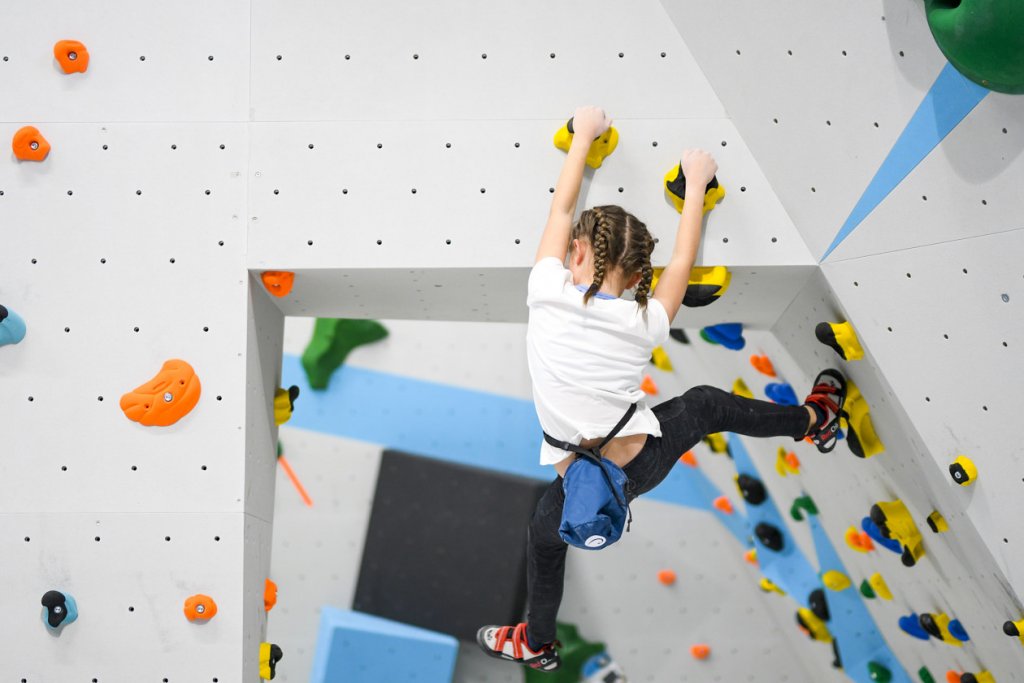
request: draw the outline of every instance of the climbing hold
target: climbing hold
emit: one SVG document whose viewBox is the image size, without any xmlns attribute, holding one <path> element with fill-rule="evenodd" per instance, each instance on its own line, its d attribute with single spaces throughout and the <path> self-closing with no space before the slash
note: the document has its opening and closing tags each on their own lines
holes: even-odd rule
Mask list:
<svg viewBox="0 0 1024 683">
<path fill-rule="evenodd" d="M 866 578 L 861 583 L 859 587 L 859 591 L 864 598 L 869 599 L 873 599 L 877 597 L 869 582 Z"/>
<path fill-rule="evenodd" d="M 76 73 L 81 73 L 87 70 L 89 62 L 89 54 L 87 49 L 81 42 L 73 40 L 61 40 L 54 44 L 53 50 L 55 58 L 65 74 Z"/>
<path fill-rule="evenodd" d="M 688 284 L 682 303 L 688 307 L 703 307 L 715 302 L 726 292 L 731 280 L 731 273 L 723 266 L 716 266 L 712 267 L 692 267 L 689 275 Z"/>
<path fill-rule="evenodd" d="M 48 628 L 55 631 L 59 631 L 65 626 L 75 621 L 78 616 L 77 604 L 74 598 L 69 594 L 54 590 L 49 590 L 42 596 L 41 603 L 43 607 L 42 614 L 42 619 Z"/>
<path fill-rule="evenodd" d="M 731 350 L 741 350 L 745 345 L 745 340 L 742 334 L 742 323 L 723 323 L 702 328 L 701 333 L 702 338 L 712 344 L 721 345 Z"/>
<path fill-rule="evenodd" d="M 676 210 L 681 213 L 685 204 L 686 186 L 686 180 L 680 163 L 668 171 L 664 177 L 664 183 L 665 189 Z M 703 213 L 710 212 L 725 195 L 725 189 L 719 184 L 717 177 L 713 177 L 706 187 L 703 202 Z"/>
<path fill-rule="evenodd" d="M 732 388 L 732 394 L 751 399 L 755 398 L 753 394 L 742 378 L 737 378 L 734 382 Z"/>
<path fill-rule="evenodd" d="M 178 359 L 173 359 L 165 362 L 160 370 L 152 379 L 120 397 L 120 407 L 128 419 L 136 421 L 145 426 L 168 426 L 175 423 L 190 412 L 198 402 L 201 392 L 200 381 L 193 368 L 185 361 Z"/>
<path fill-rule="evenodd" d="M 388 336 L 387 328 L 375 321 L 338 318 L 318 318 L 315 323 L 313 335 L 302 355 L 301 362 L 306 374 L 310 387 L 315 390 L 326 389 L 331 376 L 344 362 L 350 352 L 358 346 L 379 341 Z"/>
<path fill-rule="evenodd" d="M 728 453 L 728 445 L 723 433 L 713 433 L 705 436 L 702 440 L 710 449 L 713 453 Z"/>
<path fill-rule="evenodd" d="M 944 613 L 922 613 L 919 618 L 920 627 L 931 636 L 936 638 L 945 643 L 958 647 L 962 646 L 962 641 L 953 635 L 950 629 L 951 619 Z"/>
<path fill-rule="evenodd" d="M 813 640 L 830 643 L 834 640 L 825 623 L 812 610 L 805 608 L 799 607 L 796 616 L 797 623 L 801 630 Z"/>
<path fill-rule="evenodd" d="M 822 322 L 815 327 L 815 335 L 819 342 L 832 348 L 844 359 L 850 361 L 858 360 L 863 358 L 864 352 L 853 328 L 849 322 L 839 323 L 832 323 Z"/>
<path fill-rule="evenodd" d="M 1024 643 L 1024 618 L 1018 621 L 1008 620 L 1003 624 L 1003 631 L 1007 636 L 1018 637 L 1023 645 Z"/>
<path fill-rule="evenodd" d="M 993 675 L 988 670 L 975 673 L 965 672 L 960 677 L 960 683 L 995 683 L 996 680 Z"/>
<path fill-rule="evenodd" d="M 925 0 L 926 17 L 936 43 L 949 62 L 965 77 L 987 89 L 1005 93 L 1024 93 L 1024 33 L 1019 29 L 1024 23 L 1024 5 L 1014 0 L 984 0 L 963 3 L 944 0 Z"/>
<path fill-rule="evenodd" d="M 812 498 L 806 494 L 795 499 L 790 509 L 790 516 L 796 521 L 804 521 L 804 513 L 811 515 L 818 515 L 818 509 Z"/>
<path fill-rule="evenodd" d="M 278 589 L 276 583 L 268 578 L 265 581 L 264 595 L 263 595 L 265 611 L 267 612 L 271 611 L 277 602 L 277 593 Z"/>
<path fill-rule="evenodd" d="M 967 642 L 971 639 L 958 619 L 953 619 L 949 622 L 948 629 L 953 637 L 962 642 Z"/>
<path fill-rule="evenodd" d="M 872 661 L 867 666 L 870 680 L 880 683 L 889 683 L 892 679 L 892 674 L 889 669 L 882 665 Z"/>
<path fill-rule="evenodd" d="M 731 515 L 735 512 L 732 503 L 725 495 L 716 498 L 713 502 L 713 507 L 720 512 L 726 515 Z"/>
<path fill-rule="evenodd" d="M 760 589 L 764 592 L 773 592 L 777 593 L 781 595 L 786 595 L 785 591 L 784 591 L 771 581 L 765 577 L 762 577 L 759 582 Z"/>
<path fill-rule="evenodd" d="M 784 537 L 781 531 L 773 525 L 766 522 L 761 522 L 755 526 L 754 532 L 760 543 L 770 550 L 777 552 L 781 551 L 784 546 Z"/>
<path fill-rule="evenodd" d="M 933 533 L 942 533 L 949 530 L 949 525 L 939 511 L 935 510 L 928 515 L 927 522 Z"/>
<path fill-rule="evenodd" d="M 846 531 L 844 535 L 844 539 L 848 547 L 857 552 L 864 553 L 870 552 L 874 550 L 874 546 L 869 535 L 867 533 L 859 531 L 854 526 L 850 526 Z"/>
<path fill-rule="evenodd" d="M 1 305 L 0 306 L 0 346 L 19 343 L 25 337 L 26 331 L 26 326 L 22 318 L 15 312 Z"/>
<path fill-rule="evenodd" d="M 276 666 L 283 657 L 283 653 L 280 647 L 274 644 L 265 642 L 260 644 L 259 663 L 259 674 L 262 679 L 271 680 L 276 676 Z"/>
<path fill-rule="evenodd" d="M 964 486 L 970 485 L 978 478 L 978 473 L 975 465 L 966 455 L 959 455 L 949 467 L 949 471 L 955 483 Z"/>
<path fill-rule="evenodd" d="M 677 328 L 671 328 L 669 332 L 670 337 L 675 340 L 682 344 L 690 344 L 688 337 L 683 329 Z"/>
<path fill-rule="evenodd" d="M 299 388 L 293 385 L 287 389 L 281 388 L 276 389 L 273 402 L 274 406 L 274 410 L 275 424 L 279 426 L 289 421 L 294 410 L 294 402 L 299 395 Z"/>
<path fill-rule="evenodd" d="M 893 599 L 893 595 L 880 573 L 875 572 L 867 580 L 876 595 L 880 598 L 889 601 Z"/>
<path fill-rule="evenodd" d="M 52 147 L 38 129 L 32 126 L 25 126 L 16 131 L 12 141 L 12 150 L 17 159 L 23 161 L 44 161 Z"/>
<path fill-rule="evenodd" d="M 601 652 L 590 657 L 583 662 L 579 683 L 626 683 L 627 679 L 623 670 L 611 657 L 607 652 Z"/>
<path fill-rule="evenodd" d="M 792 386 L 787 383 L 768 383 L 765 388 L 765 393 L 768 399 L 779 405 L 792 406 L 796 406 L 801 405 Z"/>
<path fill-rule="evenodd" d="M 261 275 L 261 279 L 265 287 L 269 293 L 276 297 L 283 297 L 288 295 L 291 291 L 294 283 L 295 273 L 288 271 L 264 271 Z"/>
<path fill-rule="evenodd" d="M 215 601 L 209 596 L 201 594 L 196 594 L 186 599 L 184 605 L 184 614 L 189 621 L 200 621 L 205 622 L 214 617 L 217 613 L 217 607 Z"/>
<path fill-rule="evenodd" d="M 603 160 L 611 154 L 617 146 L 619 137 L 618 131 L 613 127 L 609 127 L 606 132 L 594 139 L 590 146 L 586 159 L 587 165 L 595 169 L 601 167 Z M 555 147 L 567 153 L 570 149 L 574 134 L 573 118 L 570 118 L 566 124 L 555 133 L 554 142 Z"/>
<path fill-rule="evenodd" d="M 657 577 L 659 582 L 665 586 L 669 586 L 675 584 L 677 577 L 676 572 L 669 569 L 665 569 L 658 572 Z"/>
<path fill-rule="evenodd" d="M 663 348 L 659 346 L 653 349 L 651 361 L 657 369 L 667 372 L 673 372 L 673 367 L 669 357 Z"/>
<path fill-rule="evenodd" d="M 767 492 L 761 480 L 746 474 L 741 474 L 736 477 L 736 483 L 739 490 L 746 503 L 756 506 L 762 504 L 767 498 Z"/>
<path fill-rule="evenodd" d="M 898 621 L 899 628 L 912 637 L 922 640 L 929 640 L 930 636 L 928 632 L 921 626 L 920 619 L 915 612 L 909 615 L 900 617 Z"/>
<path fill-rule="evenodd" d="M 705 644 L 696 644 L 691 647 L 690 651 L 692 658 L 699 660 L 705 660 L 710 656 L 711 652 L 710 647 Z"/>
<path fill-rule="evenodd" d="M 922 666 L 918 671 L 918 675 L 920 679 L 921 683 L 936 683 L 934 678 L 926 666 Z"/>
<path fill-rule="evenodd" d="M 750 355 L 750 364 L 760 373 L 773 378 L 777 376 L 773 365 L 767 355 L 755 355 Z"/>
<path fill-rule="evenodd" d="M 680 456 L 679 460 L 686 465 L 690 467 L 696 468 L 698 464 L 696 457 L 692 451 L 687 451 Z"/>
<path fill-rule="evenodd" d="M 656 384 L 650 375 L 645 375 L 641 383 L 640 387 L 643 392 L 649 395 L 658 395 L 658 389 Z"/>
<path fill-rule="evenodd" d="M 808 597 L 808 607 L 816 616 L 824 621 L 830 621 L 830 613 L 824 591 L 821 587 L 812 590 Z"/>
<path fill-rule="evenodd" d="M 947 670 L 946 675 L 946 679 L 947 683 L 961 683 L 961 674 L 954 670 Z"/>
<path fill-rule="evenodd" d="M 754 565 L 758 565 L 757 552 L 756 548 L 751 548 L 744 552 L 744 560 L 750 564 Z"/>
<path fill-rule="evenodd" d="M 847 379 L 847 394 L 844 408 L 848 416 L 846 428 L 849 434 L 847 444 L 855 456 L 863 458 L 871 457 L 884 451 L 884 446 L 877 435 L 871 418 L 869 405 L 857 387 L 852 380 Z"/>
<path fill-rule="evenodd" d="M 826 588 L 833 591 L 844 591 L 852 585 L 850 579 L 844 574 L 836 570 L 829 570 L 823 574 L 822 581 Z"/>
<path fill-rule="evenodd" d="M 876 524 L 868 517 L 863 517 L 861 524 L 861 528 L 869 539 L 881 545 L 892 552 L 898 554 L 902 554 L 902 546 L 897 540 L 886 538 Z"/>
<path fill-rule="evenodd" d="M 780 446 L 777 451 L 777 456 L 775 466 L 776 471 L 779 475 L 784 477 L 790 474 L 799 474 L 801 464 L 799 459 L 794 452 L 788 452 L 785 448 Z"/>
<path fill-rule="evenodd" d="M 900 543 L 903 549 L 901 559 L 904 565 L 909 567 L 914 565 L 925 553 L 922 537 L 907 508 L 899 499 L 889 502 L 880 502 L 873 505 L 870 511 L 870 517 L 884 537 L 895 540 Z"/>
</svg>

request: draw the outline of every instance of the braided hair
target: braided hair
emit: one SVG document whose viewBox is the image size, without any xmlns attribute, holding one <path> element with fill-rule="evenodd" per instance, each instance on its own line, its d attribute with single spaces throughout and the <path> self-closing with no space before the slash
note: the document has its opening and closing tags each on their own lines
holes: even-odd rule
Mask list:
<svg viewBox="0 0 1024 683">
<path fill-rule="evenodd" d="M 600 290 L 609 272 L 619 268 L 627 277 L 640 272 L 640 280 L 635 289 L 635 300 L 641 309 L 646 309 L 653 275 L 651 257 L 654 247 L 654 240 L 644 223 L 617 205 L 604 205 L 583 211 L 579 219 L 572 228 L 570 239 L 579 239 L 587 241 L 592 245 L 594 253 L 594 280 L 584 295 L 584 305 Z"/>
</svg>

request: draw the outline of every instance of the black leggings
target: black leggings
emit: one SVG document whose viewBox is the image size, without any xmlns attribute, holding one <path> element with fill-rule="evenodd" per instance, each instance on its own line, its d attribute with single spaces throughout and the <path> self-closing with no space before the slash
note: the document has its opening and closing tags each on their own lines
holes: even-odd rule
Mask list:
<svg viewBox="0 0 1024 683">
<path fill-rule="evenodd" d="M 710 386 L 696 386 L 682 395 L 654 407 L 653 411 L 660 421 L 662 437 L 649 436 L 642 450 L 624 469 L 629 481 L 627 494 L 630 500 L 654 488 L 666 478 L 683 453 L 694 447 L 706 435 L 719 432 L 731 432 L 754 437 L 790 437 L 799 440 L 806 434 L 810 417 L 804 406 L 786 406 L 740 397 Z M 529 528 L 528 557 L 528 636 L 535 643 L 554 642 L 556 635 L 556 617 L 562 597 L 567 546 L 558 533 L 564 499 L 561 477 L 557 477 L 539 501 Z"/>
</svg>

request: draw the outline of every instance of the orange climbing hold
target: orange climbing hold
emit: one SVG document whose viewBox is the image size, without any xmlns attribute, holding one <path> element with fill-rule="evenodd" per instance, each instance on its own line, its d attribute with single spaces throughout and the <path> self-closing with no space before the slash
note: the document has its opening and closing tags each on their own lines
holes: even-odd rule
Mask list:
<svg viewBox="0 0 1024 683">
<path fill-rule="evenodd" d="M 120 401 L 120 407 L 128 418 L 146 426 L 169 426 L 188 414 L 196 405 L 200 397 L 201 389 L 200 382 L 194 370 L 186 361 L 173 359 L 165 362 L 155 377 L 132 391 L 123 395 Z"/>
<path fill-rule="evenodd" d="M 699 660 L 705 660 L 711 655 L 711 650 L 709 646 L 705 644 L 696 644 L 691 646 L 690 653 L 693 658 Z"/>
<path fill-rule="evenodd" d="M 15 134 L 12 141 L 12 149 L 16 158 L 23 161 L 43 161 L 47 156 L 51 148 L 50 144 L 42 135 L 38 129 L 32 126 L 26 126 L 19 129 Z"/>
<path fill-rule="evenodd" d="M 874 545 L 869 535 L 865 532 L 858 530 L 856 527 L 852 526 L 846 530 L 844 537 L 846 544 L 852 549 L 861 553 L 866 553 L 874 550 Z"/>
<path fill-rule="evenodd" d="M 686 465 L 690 467 L 696 468 L 698 464 L 696 457 L 692 451 L 688 451 L 680 456 L 679 460 Z"/>
<path fill-rule="evenodd" d="M 948 670 L 946 673 L 946 679 L 947 683 L 961 683 L 961 674 L 953 670 Z"/>
<path fill-rule="evenodd" d="M 665 569 L 658 572 L 657 578 L 660 583 L 666 586 L 673 585 L 677 579 L 676 573 L 673 570 Z"/>
<path fill-rule="evenodd" d="M 744 554 L 744 560 L 749 563 L 753 565 L 758 565 L 757 552 L 755 548 L 752 548 L 747 550 Z"/>
<path fill-rule="evenodd" d="M 724 514 L 729 515 L 734 514 L 734 508 L 729 498 L 723 495 L 716 498 L 713 502 L 714 508 Z"/>
<path fill-rule="evenodd" d="M 277 297 L 283 297 L 288 295 L 293 288 L 295 273 L 287 271 L 264 271 L 261 276 L 262 281 L 269 293 Z"/>
<path fill-rule="evenodd" d="M 264 599 L 265 611 L 269 612 L 276 605 L 277 599 L 277 584 L 268 578 L 267 577 L 265 584 Z"/>
<path fill-rule="evenodd" d="M 768 356 L 764 354 L 760 355 L 755 354 L 750 356 L 750 363 L 756 370 L 763 374 L 773 378 L 777 376 L 773 365 Z"/>
<path fill-rule="evenodd" d="M 785 459 L 788 469 L 795 474 L 799 474 L 801 463 L 797 455 L 793 452 L 789 452 L 785 457 Z"/>
<path fill-rule="evenodd" d="M 657 386 L 653 380 L 650 375 L 646 375 L 643 380 L 640 386 L 641 390 L 650 395 L 658 395 L 658 390 Z"/>
<path fill-rule="evenodd" d="M 89 53 L 83 43 L 73 40 L 60 40 L 54 46 L 54 56 L 65 74 L 86 72 L 89 62 Z"/>
<path fill-rule="evenodd" d="M 209 596 L 201 594 L 196 594 L 186 599 L 184 606 L 184 614 L 189 621 L 207 621 L 213 618 L 217 613 L 217 607 L 215 601 Z"/>
</svg>

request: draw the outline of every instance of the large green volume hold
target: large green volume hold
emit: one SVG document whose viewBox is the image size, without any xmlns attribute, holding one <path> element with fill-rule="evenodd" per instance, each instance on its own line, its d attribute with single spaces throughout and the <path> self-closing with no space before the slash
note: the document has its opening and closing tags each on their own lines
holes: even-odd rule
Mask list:
<svg viewBox="0 0 1024 683">
<path fill-rule="evenodd" d="M 1013 94 L 1024 93 L 1024 3 L 1020 0 L 925 0 L 927 20 L 938 46 L 953 66 L 969 79 L 990 90 Z"/>
<path fill-rule="evenodd" d="M 587 641 L 580 635 L 576 626 L 571 624 L 558 623 L 556 637 L 562 646 L 557 649 L 561 662 L 560 668 L 552 672 L 543 672 L 528 668 L 524 669 L 525 675 L 525 683 L 578 683 L 581 677 L 583 666 L 587 659 L 606 650 L 604 643 Z"/>
<path fill-rule="evenodd" d="M 315 324 L 313 336 L 302 356 L 301 361 L 311 388 L 318 390 L 326 389 L 331 376 L 344 362 L 350 351 L 358 346 L 382 340 L 388 335 L 387 329 L 377 321 L 354 319 L 328 319 L 318 318 Z"/>
</svg>

